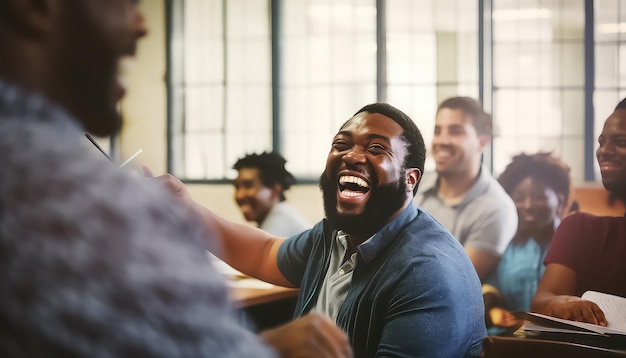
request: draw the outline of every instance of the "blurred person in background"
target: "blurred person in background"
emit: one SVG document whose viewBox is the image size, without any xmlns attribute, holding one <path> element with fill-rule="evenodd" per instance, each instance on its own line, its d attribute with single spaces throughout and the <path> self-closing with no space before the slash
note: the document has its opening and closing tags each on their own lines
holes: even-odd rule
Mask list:
<svg viewBox="0 0 626 358">
<path fill-rule="evenodd" d="M 560 318 L 602 325 L 607 324 L 605 315 L 596 304 L 580 297 L 586 291 L 591 290 L 619 296 L 626 297 L 626 238 L 626 217 L 601 217 L 582 212 L 569 215 L 562 222 L 555 234 L 545 259 L 546 269 L 531 305 L 533 311 Z M 601 133 L 598 138 L 598 148 L 596 152 L 604 187 L 622 201 L 626 201 L 626 98 L 617 105 L 605 122 Z"/>
<path fill-rule="evenodd" d="M 277 152 L 264 152 L 260 154 L 250 154 L 240 158 L 232 167 L 239 172 L 233 183 L 235 190 L 234 198 L 236 202 L 247 221 L 256 222 L 259 228 L 273 235 L 287 237 L 297 234 L 311 227 L 310 223 L 291 205 L 286 202 L 285 193 L 296 181 L 293 175 L 285 169 L 286 160 Z"/>
<path fill-rule="evenodd" d="M 570 171 L 568 166 L 550 153 L 537 153 L 532 155 L 520 154 L 514 157 L 499 178 L 499 182 L 515 203 L 519 220 L 517 232 L 505 251 L 493 275 L 483 287 L 487 326 L 495 326 L 489 333 L 498 333 L 498 326 L 504 327 L 520 324 L 508 311 L 530 311 L 530 304 L 545 269 L 543 262 L 554 233 L 561 221 L 569 200 L 571 187 Z"/>
<path fill-rule="evenodd" d="M 430 213 L 446 227 L 463 246 L 482 282 L 486 280 L 495 269 L 504 251 L 516 232 L 517 224 L 517 217 L 514 203 L 497 181 L 482 164 L 483 153 L 491 141 L 492 133 L 492 117 L 484 111 L 480 102 L 468 97 L 452 97 L 443 101 L 437 110 L 431 152 L 435 162 L 436 175 L 426 173 L 415 203 Z"/>
</svg>

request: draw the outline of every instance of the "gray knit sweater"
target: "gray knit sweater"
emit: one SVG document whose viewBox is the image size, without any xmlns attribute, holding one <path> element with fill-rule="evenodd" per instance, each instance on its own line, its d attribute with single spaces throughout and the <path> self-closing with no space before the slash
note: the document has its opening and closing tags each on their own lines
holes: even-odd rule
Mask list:
<svg viewBox="0 0 626 358">
<path fill-rule="evenodd" d="M 65 357 L 263 357 L 273 354 L 259 342 L 256 335 L 241 326 L 229 301 L 225 283 L 207 259 L 204 246 L 206 233 L 187 210 L 154 183 L 130 175 L 90 148 L 78 123 L 64 112 L 39 96 L 25 92 L 0 81 L 0 275 L 0 356 Z"/>
</svg>

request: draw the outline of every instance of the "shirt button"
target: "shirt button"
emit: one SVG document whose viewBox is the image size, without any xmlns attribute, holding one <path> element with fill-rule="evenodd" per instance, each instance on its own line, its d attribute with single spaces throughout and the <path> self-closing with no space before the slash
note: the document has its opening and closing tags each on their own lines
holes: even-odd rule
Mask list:
<svg viewBox="0 0 626 358">
<path fill-rule="evenodd" d="M 343 269 L 342 268 L 339 272 L 339 275 L 344 275 L 344 273 L 345 273 Z"/>
</svg>

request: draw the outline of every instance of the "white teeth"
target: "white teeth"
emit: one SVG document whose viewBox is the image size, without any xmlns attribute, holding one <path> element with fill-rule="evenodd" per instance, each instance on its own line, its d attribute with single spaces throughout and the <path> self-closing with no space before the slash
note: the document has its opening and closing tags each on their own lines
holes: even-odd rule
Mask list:
<svg viewBox="0 0 626 358">
<path fill-rule="evenodd" d="M 355 176 L 341 176 L 339 179 L 339 183 L 343 185 L 346 183 L 352 183 L 356 184 L 361 187 L 365 188 L 369 188 L 369 186 L 367 182 L 360 178 Z"/>
<path fill-rule="evenodd" d="M 348 197 L 353 197 L 365 195 L 361 192 L 357 192 L 346 190 L 345 190 L 341 192 L 342 195 Z"/>
</svg>

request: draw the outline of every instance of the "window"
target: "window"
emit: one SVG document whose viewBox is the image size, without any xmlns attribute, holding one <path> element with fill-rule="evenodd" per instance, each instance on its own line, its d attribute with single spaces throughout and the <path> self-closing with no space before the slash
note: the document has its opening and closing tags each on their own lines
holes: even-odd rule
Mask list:
<svg viewBox="0 0 626 358">
<path fill-rule="evenodd" d="M 375 0 L 318 0 L 292 1 L 283 1 L 282 33 L 280 37 L 282 52 L 281 56 L 282 70 L 280 117 L 282 121 L 279 135 L 282 146 L 282 153 L 288 161 L 288 168 L 299 178 L 316 179 L 323 171 L 332 138 L 343 123 L 347 120 L 361 107 L 376 100 L 376 58 L 377 54 L 376 11 Z"/>
<path fill-rule="evenodd" d="M 478 93 L 477 1 L 451 0 L 388 0 L 383 8 L 377 8 L 377 0 L 297 0 L 281 1 L 255 0 L 183 0 L 168 2 L 170 24 L 169 59 L 170 137 L 170 172 L 187 180 L 219 181 L 232 178 L 235 173 L 230 168 L 237 158 L 250 152 L 277 149 L 287 158 L 289 170 L 300 179 L 315 181 L 322 171 L 333 134 L 361 107 L 375 101 L 388 101 L 404 111 L 414 119 L 427 139 L 432 137 L 434 114 L 438 103 L 446 96 L 458 93 L 474 96 Z M 279 6 L 281 15 L 280 33 L 271 34 L 271 6 Z M 281 47 L 280 58 L 271 59 L 272 40 Z M 272 79 L 280 78 L 278 93 L 272 92 Z M 386 28 L 380 28 L 380 15 L 385 14 Z M 386 52 L 380 48 L 381 38 L 386 38 Z M 386 66 L 380 60 L 381 50 L 387 58 Z M 272 118 L 278 118 L 280 122 L 275 126 Z M 280 104 L 273 109 L 272 99 Z"/>
<path fill-rule="evenodd" d="M 331 139 L 337 130 L 360 106 L 377 101 L 387 101 L 412 116 L 430 145 L 438 102 L 456 94 L 484 98 L 486 109 L 494 115 L 495 135 L 492 145 L 492 170 L 497 174 L 520 152 L 552 151 L 570 165 L 575 183 L 594 179 L 595 160 L 589 156 L 602 123 L 620 98 L 626 96 L 626 54 L 622 46 L 626 0 L 347 0 L 169 0 L 168 5 L 169 33 L 169 171 L 186 180 L 222 181 L 234 178 L 233 162 L 247 153 L 276 149 L 288 159 L 287 167 L 302 181 L 316 181 L 324 166 Z M 591 33 L 585 23 L 594 23 Z"/>
<path fill-rule="evenodd" d="M 494 153 L 493 157 L 494 171 L 500 174 L 513 157 L 523 151 L 530 154 L 540 151 L 551 151 L 571 166 L 571 173 L 574 181 L 583 181 L 584 163 L 580 159 L 585 150 L 584 135 L 585 72 L 584 61 L 584 0 L 533 0 L 525 1 L 495 0 L 493 4 L 493 118 L 497 134 L 493 142 Z"/>
<path fill-rule="evenodd" d="M 169 80 L 170 112 L 170 170 L 176 175 L 189 180 L 221 180 L 239 156 L 245 153 L 267 149 L 271 146 L 272 122 L 269 2 L 264 0 L 186 0 L 169 2 L 169 11 L 171 20 Z"/>
<path fill-rule="evenodd" d="M 428 148 L 433 136 L 435 115 L 438 104 L 448 97 L 460 95 L 479 98 L 478 31 L 478 5 L 476 1 L 456 0 L 415 1 L 411 0 L 387 0 L 386 36 L 387 40 L 387 101 L 407 113 L 416 123 L 420 129 Z M 434 163 L 429 157 L 425 170 L 434 170 Z"/>
</svg>

